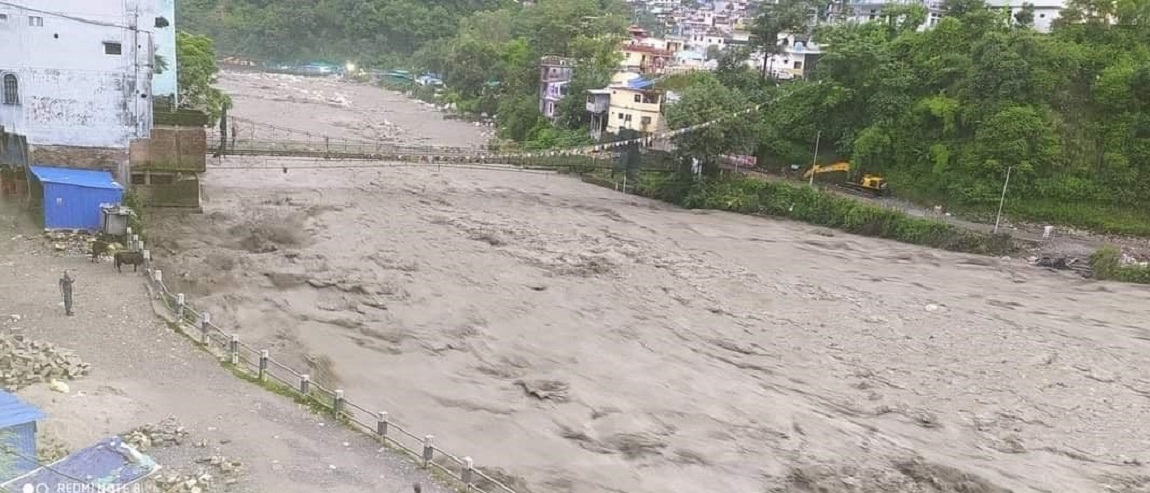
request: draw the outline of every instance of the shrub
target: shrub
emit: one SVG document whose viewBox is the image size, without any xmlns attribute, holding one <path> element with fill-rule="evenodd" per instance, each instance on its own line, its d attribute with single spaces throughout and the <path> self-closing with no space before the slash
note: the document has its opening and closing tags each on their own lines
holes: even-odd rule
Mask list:
<svg viewBox="0 0 1150 493">
<path fill-rule="evenodd" d="M 900 211 L 881 207 L 804 186 L 739 177 L 695 180 L 692 176 L 681 174 L 668 174 L 656 175 L 645 174 L 640 177 L 635 193 L 689 208 L 718 209 L 732 212 L 761 214 L 791 219 L 862 235 L 955 251 L 992 255 L 1001 255 L 1016 252 L 1016 247 L 1009 235 L 993 235 L 963 230 L 941 221 L 910 216 Z"/>
<path fill-rule="evenodd" d="M 1122 251 L 1112 246 L 1105 246 L 1091 255 L 1090 262 L 1095 278 L 1103 280 L 1110 280 L 1133 283 L 1150 284 L 1150 268 L 1138 266 L 1125 266 L 1121 264 Z"/>
<path fill-rule="evenodd" d="M 138 234 L 142 240 L 147 240 L 144 229 L 145 209 L 143 202 L 134 190 L 130 190 L 124 193 L 122 200 L 122 204 L 132 210 L 132 214 L 128 217 L 128 225 L 134 234 Z"/>
</svg>

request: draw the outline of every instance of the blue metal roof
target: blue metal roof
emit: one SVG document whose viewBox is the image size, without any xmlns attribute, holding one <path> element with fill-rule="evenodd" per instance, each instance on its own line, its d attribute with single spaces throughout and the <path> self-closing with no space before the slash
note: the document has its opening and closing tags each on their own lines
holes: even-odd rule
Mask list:
<svg viewBox="0 0 1150 493">
<path fill-rule="evenodd" d="M 110 173 L 103 171 L 88 170 L 41 166 L 43 165 L 34 165 L 29 167 L 33 174 L 43 183 L 50 183 L 70 185 L 91 188 L 114 190 L 123 190 L 122 186 L 116 182 Z"/>
<path fill-rule="evenodd" d="M 160 466 L 151 458 L 124 444 L 119 436 L 103 440 L 92 446 L 73 453 L 47 467 L 41 467 L 29 473 L 0 485 L 15 491 L 29 491 L 24 485 L 33 485 L 36 491 L 120 491 L 120 488 L 134 484 L 159 470 Z M 47 485 L 46 489 L 38 485 Z"/>
<path fill-rule="evenodd" d="M 642 78 L 635 78 L 627 81 L 627 86 L 632 89 L 644 89 L 650 87 L 654 85 L 654 81 Z"/>
<path fill-rule="evenodd" d="M 31 405 L 24 402 L 11 393 L 0 391 L 0 429 L 27 423 L 37 421 L 45 417 L 44 413 L 39 409 Z"/>
</svg>

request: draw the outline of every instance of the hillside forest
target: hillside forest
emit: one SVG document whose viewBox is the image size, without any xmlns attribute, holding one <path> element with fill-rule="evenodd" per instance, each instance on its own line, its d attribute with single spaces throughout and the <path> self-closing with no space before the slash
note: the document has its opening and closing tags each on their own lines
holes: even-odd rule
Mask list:
<svg viewBox="0 0 1150 493">
<path fill-rule="evenodd" d="M 1016 216 L 1118 233 L 1150 235 L 1150 95 L 1150 3 L 1133 0 L 1072 0 L 1051 35 L 1033 30 L 1033 11 L 1013 15 L 975 0 L 950 0 L 945 18 L 933 30 L 917 31 L 927 12 L 919 8 L 889 9 L 884 20 L 859 25 L 809 24 L 801 13 L 816 7 L 812 0 L 784 0 L 760 13 L 753 24 L 753 50 L 778 50 L 770 40 L 780 31 L 812 34 L 825 48 L 816 70 L 804 80 L 781 82 L 766 79 L 744 62 L 747 52 L 726 51 L 716 72 L 666 78 L 661 84 L 680 93 L 682 101 L 665 109 L 671 127 L 685 127 L 761 103 L 764 110 L 680 137 L 677 153 L 698 157 L 713 170 L 720 154 L 754 154 L 767 169 L 810 163 L 817 139 L 820 163 L 849 159 L 856 169 L 888 176 L 898 196 L 973 214 L 993 213 L 1009 169 L 1008 210 Z M 539 116 L 536 96 L 539 58 L 544 55 L 568 56 L 578 61 L 570 94 L 605 85 L 618 62 L 616 49 L 633 17 L 622 0 L 540 0 L 530 7 L 503 0 L 184 0 L 178 4 L 180 28 L 215 39 L 217 52 L 273 60 L 348 60 L 385 67 L 405 66 L 444 74 L 448 99 L 467 111 L 498 115 L 501 136 L 528 148 L 566 147 L 588 142 L 582 97 L 567 97 L 554 126 Z"/>
</svg>

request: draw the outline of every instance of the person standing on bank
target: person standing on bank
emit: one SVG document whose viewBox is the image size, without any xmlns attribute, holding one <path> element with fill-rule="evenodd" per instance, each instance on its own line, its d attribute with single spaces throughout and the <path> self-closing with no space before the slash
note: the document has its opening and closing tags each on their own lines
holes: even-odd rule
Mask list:
<svg viewBox="0 0 1150 493">
<path fill-rule="evenodd" d="M 59 285 L 63 299 L 67 317 L 68 316 L 73 316 L 72 306 L 73 298 L 73 287 L 74 279 L 70 276 L 69 272 L 65 270 L 62 277 L 59 281 Z"/>
</svg>

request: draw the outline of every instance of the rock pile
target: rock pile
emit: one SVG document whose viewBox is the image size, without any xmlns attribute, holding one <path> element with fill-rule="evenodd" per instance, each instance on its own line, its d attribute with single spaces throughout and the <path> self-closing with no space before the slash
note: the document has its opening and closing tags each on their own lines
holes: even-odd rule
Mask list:
<svg viewBox="0 0 1150 493">
<path fill-rule="evenodd" d="M 51 245 L 54 251 L 73 254 L 88 254 L 90 251 L 90 244 L 96 237 L 84 232 L 54 231 L 45 231 L 44 236 Z"/>
<path fill-rule="evenodd" d="M 147 424 L 122 435 L 124 441 L 142 452 L 155 447 L 180 446 L 188 434 L 185 428 L 173 418 L 169 417 L 159 423 L 153 424 Z"/>
<path fill-rule="evenodd" d="M 44 237 L 54 251 L 71 255 L 82 255 L 86 256 L 91 254 L 92 243 L 100 237 L 81 231 L 45 231 Z M 116 242 L 109 242 L 108 253 L 126 249 L 123 244 Z M 111 240 L 111 238 L 104 237 L 105 242 Z"/>
<path fill-rule="evenodd" d="M 48 382 L 57 379 L 75 379 L 87 374 L 90 366 L 82 360 L 72 351 L 57 347 L 52 343 L 25 339 L 22 335 L 0 334 L 0 384 L 11 392 L 38 383 Z"/>
<path fill-rule="evenodd" d="M 242 468 L 242 463 L 230 460 L 226 457 L 217 455 L 202 459 L 196 462 L 201 465 L 200 470 L 193 474 L 179 472 L 159 475 L 150 480 L 157 491 L 164 493 L 202 493 L 208 491 L 225 491 L 238 482 L 237 477 Z"/>
</svg>

